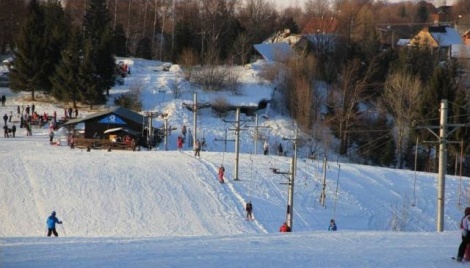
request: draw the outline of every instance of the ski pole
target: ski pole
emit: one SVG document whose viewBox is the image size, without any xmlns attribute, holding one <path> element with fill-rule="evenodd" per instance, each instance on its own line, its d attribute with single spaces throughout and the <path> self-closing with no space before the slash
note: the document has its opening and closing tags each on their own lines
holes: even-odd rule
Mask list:
<svg viewBox="0 0 470 268">
<path fill-rule="evenodd" d="M 64 224 L 61 224 L 64 234 L 65 238 L 67 236 L 65 230 L 64 226 L 62 225 Z"/>
</svg>

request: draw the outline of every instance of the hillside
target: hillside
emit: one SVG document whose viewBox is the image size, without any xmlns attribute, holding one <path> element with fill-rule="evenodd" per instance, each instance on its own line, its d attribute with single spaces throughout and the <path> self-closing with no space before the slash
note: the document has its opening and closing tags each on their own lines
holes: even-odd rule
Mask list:
<svg viewBox="0 0 470 268">
<path fill-rule="evenodd" d="M 0 165 L 2 169 L 0 184 L 0 235 L 2 267 L 48 267 L 62 264 L 68 267 L 213 267 L 217 266 L 238 267 L 285 267 L 440 267 L 449 267 L 453 264 L 449 257 L 455 255 L 460 238 L 458 228 L 463 209 L 469 202 L 465 194 L 470 178 L 446 177 L 445 233 L 436 233 L 436 174 L 372 167 L 333 161 L 328 162 L 324 173 L 322 160 L 307 159 L 299 154 L 295 184 L 293 234 L 278 234 L 279 227 L 285 219 L 287 196 L 286 177 L 272 173 L 271 167 L 288 172 L 290 157 L 279 156 L 255 154 L 250 133 L 243 134 L 238 183 L 232 180 L 235 163 L 232 143 L 228 145 L 228 152 L 223 152 L 224 145 L 213 137 L 223 137 L 226 125 L 210 113 L 200 115 L 201 129 L 209 143 L 208 150 L 201 153 L 201 159 L 193 158 L 191 149 L 185 147 L 183 152 L 175 151 L 175 141 L 180 132 L 172 131 L 169 150 L 138 151 L 72 150 L 66 146 L 50 146 L 46 128 L 34 128 L 32 137 L 25 136 L 25 129 L 20 129 L 15 138 L 0 138 Z M 144 93 L 146 105 L 169 113 L 173 126 L 191 123 L 190 113 L 179 105 L 191 97 L 189 84 L 186 99 L 172 100 L 171 93 L 151 92 L 178 79 L 172 72 L 138 72 L 137 64 L 148 66 L 139 61 L 133 67 L 135 77 L 141 76 L 141 81 L 160 81 L 146 84 Z M 270 119 L 262 122 L 273 126 L 267 135 L 273 144 L 291 133 L 287 119 L 272 112 Z M 45 238 L 45 220 L 53 209 L 64 224 L 58 227 L 60 240 Z M 15 108 L 21 100 L 5 88 L 0 88 L 0 94 L 7 94 L 10 103 L 0 109 L 1 114 Z M 244 218 L 244 206 L 247 200 L 253 201 L 255 221 L 247 222 Z M 222 185 L 216 179 L 217 169 L 221 163 L 226 167 L 227 183 Z M 326 231 L 331 217 L 336 219 L 340 231 L 333 233 Z M 326 180 L 326 203 L 323 207 L 319 201 L 323 186 L 323 173 Z M 37 109 L 51 111 L 59 107 L 39 103 Z M 125 90 L 125 86 L 113 89 L 113 94 Z"/>
</svg>

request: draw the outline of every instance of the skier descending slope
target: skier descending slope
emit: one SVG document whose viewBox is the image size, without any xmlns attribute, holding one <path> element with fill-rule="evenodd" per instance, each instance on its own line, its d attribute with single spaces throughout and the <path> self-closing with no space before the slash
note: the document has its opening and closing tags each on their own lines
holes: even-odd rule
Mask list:
<svg viewBox="0 0 470 268">
<path fill-rule="evenodd" d="M 246 205 L 245 207 L 246 211 L 246 220 L 253 220 L 252 213 L 253 207 L 251 201 L 249 201 Z"/>
<path fill-rule="evenodd" d="M 225 169 L 223 165 L 222 164 L 219 168 L 218 173 L 218 178 L 220 183 L 224 183 L 224 175 Z"/>
<path fill-rule="evenodd" d="M 50 237 L 52 233 L 53 233 L 55 237 L 58 237 L 58 234 L 56 230 L 55 225 L 56 223 L 61 224 L 62 224 L 62 221 L 59 221 L 57 217 L 56 218 L 56 213 L 57 212 L 53 211 L 46 221 L 48 229 L 47 236 Z"/>
</svg>

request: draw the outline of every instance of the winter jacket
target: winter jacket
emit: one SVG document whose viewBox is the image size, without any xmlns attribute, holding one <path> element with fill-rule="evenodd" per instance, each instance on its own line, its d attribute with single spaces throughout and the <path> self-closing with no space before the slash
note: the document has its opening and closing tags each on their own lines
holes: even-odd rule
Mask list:
<svg viewBox="0 0 470 268">
<path fill-rule="evenodd" d="M 336 231 L 337 229 L 337 228 L 336 224 L 333 223 L 329 225 L 331 226 L 328 227 L 328 231 Z"/>
<path fill-rule="evenodd" d="M 290 228 L 287 224 L 283 224 L 280 228 L 280 230 L 278 231 L 283 232 L 290 232 Z"/>
<path fill-rule="evenodd" d="M 251 212 L 252 210 L 252 204 L 251 203 L 247 203 L 246 206 L 246 210 L 247 212 Z"/>
<path fill-rule="evenodd" d="M 62 224 L 62 222 L 58 220 L 56 216 L 52 215 L 48 217 L 47 222 L 47 226 L 50 230 L 51 229 L 55 228 L 55 224 L 58 223 L 58 224 Z"/>
<path fill-rule="evenodd" d="M 464 217 L 461 221 L 461 228 L 462 236 L 466 237 L 469 231 L 470 225 L 470 215 L 468 215 Z"/>
</svg>

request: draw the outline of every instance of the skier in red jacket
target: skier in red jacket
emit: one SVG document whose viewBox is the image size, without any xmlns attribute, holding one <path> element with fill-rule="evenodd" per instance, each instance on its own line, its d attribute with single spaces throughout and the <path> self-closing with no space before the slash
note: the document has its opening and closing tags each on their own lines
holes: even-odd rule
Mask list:
<svg viewBox="0 0 470 268">
<path fill-rule="evenodd" d="M 181 151 L 183 147 L 183 138 L 180 136 L 178 136 L 177 143 L 177 147 L 179 151 Z"/>
<path fill-rule="evenodd" d="M 218 178 L 220 183 L 224 183 L 224 175 L 225 169 L 223 165 L 222 164 L 219 168 L 218 173 Z"/>
<path fill-rule="evenodd" d="M 285 223 L 281 226 L 279 231 L 282 232 L 290 232 L 291 230 L 289 226 L 288 226 L 286 222 L 283 222 Z"/>
</svg>

